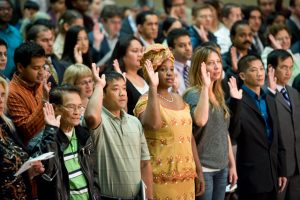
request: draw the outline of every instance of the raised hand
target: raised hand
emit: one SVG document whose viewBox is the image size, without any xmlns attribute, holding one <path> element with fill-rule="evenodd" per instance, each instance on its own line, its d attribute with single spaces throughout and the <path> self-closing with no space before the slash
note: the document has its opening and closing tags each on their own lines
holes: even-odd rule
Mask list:
<svg viewBox="0 0 300 200">
<path fill-rule="evenodd" d="M 172 85 L 172 92 L 173 92 L 177 93 L 180 86 L 180 80 L 177 73 L 175 73 L 175 76 L 174 81 Z"/>
<path fill-rule="evenodd" d="M 272 34 L 269 34 L 268 37 L 271 42 L 271 46 L 275 49 L 282 49 L 282 44 L 281 46 L 280 42 L 278 42 Z"/>
<path fill-rule="evenodd" d="M 123 72 L 121 71 L 119 63 L 117 59 L 116 58 L 113 62 L 113 64 L 112 64 L 115 71 L 123 75 L 123 76 L 126 82 L 127 79 L 126 76 L 126 72 Z"/>
<path fill-rule="evenodd" d="M 80 45 L 76 44 L 78 45 L 75 45 L 74 50 L 74 56 L 76 63 L 78 63 L 82 64 L 83 63 L 82 52 L 80 48 Z"/>
<path fill-rule="evenodd" d="M 49 93 L 51 89 L 51 82 L 48 82 L 48 80 L 51 75 L 51 73 L 49 71 L 49 66 L 46 65 L 45 68 L 43 76 L 43 82 L 42 80 L 43 88 L 43 99 L 44 101 L 48 101 L 49 97 Z"/>
<path fill-rule="evenodd" d="M 95 65 L 97 64 L 93 63 L 92 64 L 92 70 L 93 78 L 95 82 L 95 85 L 99 85 L 103 88 L 104 88 L 106 84 L 105 76 L 103 73 L 100 79 L 99 72 L 100 68 Z"/>
<path fill-rule="evenodd" d="M 269 68 L 268 66 L 268 85 L 271 90 L 275 91 L 277 86 L 277 78 L 275 76 L 275 70 L 274 68 L 270 66 Z"/>
<path fill-rule="evenodd" d="M 155 87 L 157 87 L 159 83 L 158 72 L 154 72 L 154 70 L 152 64 L 150 60 L 146 60 L 145 65 L 146 70 L 150 81 L 150 86 Z"/>
<path fill-rule="evenodd" d="M 104 38 L 104 34 L 100 29 L 99 23 L 96 21 L 95 23 L 94 21 L 93 33 L 93 37 L 94 41 L 93 46 L 96 50 L 100 50 L 100 47 L 102 42 Z"/>
<path fill-rule="evenodd" d="M 230 50 L 231 60 L 232 65 L 231 68 L 233 72 L 236 72 L 238 69 L 238 64 L 237 51 L 236 47 L 232 47 Z"/>
<path fill-rule="evenodd" d="M 230 96 L 233 98 L 238 99 L 242 99 L 242 89 L 238 89 L 237 85 L 236 80 L 234 77 L 230 77 L 229 80 L 228 84 L 229 86 L 230 92 Z"/>
<path fill-rule="evenodd" d="M 203 42 L 208 42 L 209 41 L 207 35 L 207 30 L 206 32 L 203 26 L 203 24 L 202 26 L 201 24 L 200 29 L 196 29 L 198 33 L 198 34 Z"/>
<path fill-rule="evenodd" d="M 201 73 L 203 81 L 205 87 L 209 87 L 211 83 L 210 74 L 211 73 L 207 72 L 207 67 L 205 63 L 203 61 L 201 64 Z"/>
<path fill-rule="evenodd" d="M 60 123 L 61 115 L 60 115 L 56 117 L 55 118 L 55 114 L 52 104 L 51 104 L 47 102 L 44 105 L 43 110 L 46 124 L 58 127 L 60 126 Z"/>
</svg>

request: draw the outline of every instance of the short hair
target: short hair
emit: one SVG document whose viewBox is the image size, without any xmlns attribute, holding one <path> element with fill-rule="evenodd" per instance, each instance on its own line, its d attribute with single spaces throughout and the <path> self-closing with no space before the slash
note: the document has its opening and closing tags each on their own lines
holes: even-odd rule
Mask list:
<svg viewBox="0 0 300 200">
<path fill-rule="evenodd" d="M 63 85 L 56 87 L 52 89 L 51 90 L 49 94 L 49 101 L 51 104 L 58 105 L 63 105 L 63 95 L 66 93 L 75 93 L 79 95 L 80 97 L 80 90 L 76 86 L 68 84 L 63 84 Z"/>
<path fill-rule="evenodd" d="M 27 0 L 24 4 L 24 9 L 34 9 L 32 10 L 38 11 L 40 8 L 38 4 L 39 3 L 34 2 L 36 1 L 31 0 Z"/>
<path fill-rule="evenodd" d="M 103 89 L 105 93 L 106 91 L 107 86 L 108 88 L 109 83 L 110 83 L 114 80 L 119 80 L 121 79 L 125 81 L 125 80 L 122 74 L 119 73 L 114 71 L 110 71 L 108 72 L 103 73 L 105 74 L 105 76 L 106 84 L 104 88 Z"/>
<path fill-rule="evenodd" d="M 173 24 L 174 23 L 177 21 L 181 22 L 179 20 L 173 17 L 168 17 L 163 21 L 162 26 L 162 31 L 166 31 L 166 33 Z"/>
<path fill-rule="evenodd" d="M 37 38 L 39 33 L 48 31 L 51 30 L 47 27 L 43 25 L 35 25 L 31 27 L 26 33 L 26 41 L 36 41 Z"/>
<path fill-rule="evenodd" d="M 206 41 L 208 42 L 203 42 L 201 45 L 201 47 L 209 47 L 213 48 L 218 51 L 222 50 L 221 49 L 221 46 L 217 43 L 213 41 Z M 195 50 L 196 52 L 196 49 Z"/>
<path fill-rule="evenodd" d="M 222 8 L 220 13 L 221 17 L 228 18 L 231 13 L 232 8 L 241 8 L 238 4 L 234 3 L 228 3 L 224 4 L 223 8 Z"/>
<path fill-rule="evenodd" d="M 198 5 L 192 8 L 192 15 L 193 17 L 197 17 L 197 15 L 200 10 L 209 9 L 213 12 L 212 7 L 212 5 L 206 4 L 201 4 L 199 5 Z"/>
<path fill-rule="evenodd" d="M 65 71 L 64 74 L 63 78 L 63 82 L 61 83 L 66 84 L 75 85 L 77 80 L 84 77 L 93 77 L 93 75 L 91 69 L 88 67 L 86 65 L 77 63 L 77 64 L 70 65 Z"/>
<path fill-rule="evenodd" d="M 46 57 L 44 49 L 41 46 L 34 42 L 25 42 L 15 49 L 14 58 L 15 65 L 20 64 L 25 68 L 31 63 L 31 59 L 33 58 Z"/>
<path fill-rule="evenodd" d="M 251 5 L 244 7 L 242 10 L 242 11 L 244 15 L 244 19 L 248 21 L 250 18 L 251 14 L 253 11 L 257 11 L 260 12 L 261 16 L 262 14 L 262 13 L 261 9 L 257 6 L 253 5 Z"/>
<path fill-rule="evenodd" d="M 70 25 L 77 19 L 83 19 L 83 17 L 78 11 L 74 10 L 66 10 L 63 15 L 59 18 L 58 22 L 59 30 L 60 33 L 64 33 L 65 32 L 64 27 L 65 22 L 66 24 Z"/>
<path fill-rule="evenodd" d="M 6 46 L 4 47 L 8 48 L 7 43 L 6 41 L 0 38 L 0 46 Z"/>
<path fill-rule="evenodd" d="M 288 33 L 290 37 L 292 37 L 291 33 L 289 29 L 286 25 L 282 24 L 274 24 L 270 26 L 269 26 L 267 30 L 266 35 L 267 40 L 268 44 L 272 44 L 272 43 L 269 38 L 270 37 L 267 37 L 270 34 L 274 36 L 275 37 L 278 33 L 279 31 L 286 30 Z"/>
<path fill-rule="evenodd" d="M 136 24 L 139 25 L 143 25 L 145 23 L 146 19 L 147 16 L 150 15 L 156 15 L 156 16 L 158 15 L 154 12 L 150 10 L 148 11 L 143 11 L 139 13 L 136 17 Z"/>
<path fill-rule="evenodd" d="M 263 64 L 261 57 L 258 55 L 254 54 L 251 54 L 247 55 L 241 58 L 238 63 L 238 71 L 241 72 L 245 72 L 250 66 L 249 64 L 254 61 L 256 60 L 260 60 Z"/>
<path fill-rule="evenodd" d="M 119 7 L 115 5 L 107 5 L 105 6 L 104 6 L 101 12 L 101 16 L 99 17 L 105 21 L 109 19 L 114 17 L 118 17 L 122 18 L 122 12 L 120 8 L 121 7 Z"/>
<path fill-rule="evenodd" d="M 276 69 L 279 63 L 279 61 L 283 61 L 290 57 L 291 58 L 293 59 L 292 55 L 287 51 L 283 49 L 278 49 L 274 50 L 270 53 L 268 54 L 267 59 L 267 65 L 272 65 L 273 68 Z"/>
<path fill-rule="evenodd" d="M 241 26 L 245 26 L 245 25 L 249 26 L 248 22 L 245 20 L 239 20 L 237 21 L 233 24 L 233 25 L 230 30 L 230 37 L 234 37 L 236 35 L 237 31 L 237 29 Z"/>
<path fill-rule="evenodd" d="M 167 43 L 169 47 L 174 48 L 175 48 L 175 39 L 176 41 L 179 37 L 186 36 L 190 37 L 189 33 L 186 29 L 182 28 L 176 28 L 169 32 L 169 33 L 167 37 Z"/>
<path fill-rule="evenodd" d="M 170 14 L 170 9 L 171 9 L 173 5 L 171 4 L 173 4 L 172 0 L 163 0 L 163 7 L 166 14 Z"/>
</svg>

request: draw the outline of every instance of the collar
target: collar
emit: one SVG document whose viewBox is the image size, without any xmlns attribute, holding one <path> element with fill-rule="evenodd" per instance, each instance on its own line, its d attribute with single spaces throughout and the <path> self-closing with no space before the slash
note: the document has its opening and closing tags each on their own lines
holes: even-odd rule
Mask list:
<svg viewBox="0 0 300 200">
<path fill-rule="evenodd" d="M 38 90 L 41 85 L 42 84 L 36 84 L 36 85 L 32 87 L 33 86 L 29 86 L 29 84 L 23 80 L 15 73 L 13 76 L 13 79 L 17 84 L 22 86 L 28 90 L 35 92 Z"/>
<path fill-rule="evenodd" d="M 143 35 L 140 35 L 140 39 L 144 45 L 146 47 L 155 43 L 153 40 L 152 43 L 148 43 L 142 36 Z"/>
<path fill-rule="evenodd" d="M 281 91 L 284 87 L 286 90 L 286 87 L 281 85 L 278 85 L 278 83 L 276 88 L 278 92 L 282 92 Z"/>
<path fill-rule="evenodd" d="M 259 96 L 249 88 L 245 85 L 243 85 L 242 88 L 250 97 L 257 100 L 264 99 L 265 99 L 266 95 L 266 94 L 261 88 L 260 91 L 260 96 Z"/>
<path fill-rule="evenodd" d="M 129 23 L 134 33 L 138 32 L 137 31 L 137 28 L 136 23 L 132 15 L 129 15 L 128 18 Z"/>
<path fill-rule="evenodd" d="M 119 120 L 123 122 L 126 122 L 126 113 L 122 108 L 121 113 L 121 115 L 120 113 L 121 118 L 119 118 L 111 113 L 108 109 L 103 106 L 102 108 L 103 112 L 105 112 L 110 118 L 115 120 Z"/>
<path fill-rule="evenodd" d="M 183 73 L 184 69 L 184 68 L 188 67 L 188 62 L 185 63 L 179 62 L 175 60 L 174 62 L 174 66 L 177 71 L 181 73 Z"/>
</svg>

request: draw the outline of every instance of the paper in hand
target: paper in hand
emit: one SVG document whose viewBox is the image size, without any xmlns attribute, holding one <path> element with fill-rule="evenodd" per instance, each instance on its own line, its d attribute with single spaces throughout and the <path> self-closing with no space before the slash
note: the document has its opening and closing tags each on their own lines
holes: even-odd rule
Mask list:
<svg viewBox="0 0 300 200">
<path fill-rule="evenodd" d="M 21 174 L 30 168 L 31 168 L 33 162 L 38 161 L 46 160 L 51 158 L 54 157 L 54 152 L 47 152 L 49 153 L 45 153 L 34 158 L 31 158 L 24 163 L 14 176 L 17 176 Z"/>
</svg>

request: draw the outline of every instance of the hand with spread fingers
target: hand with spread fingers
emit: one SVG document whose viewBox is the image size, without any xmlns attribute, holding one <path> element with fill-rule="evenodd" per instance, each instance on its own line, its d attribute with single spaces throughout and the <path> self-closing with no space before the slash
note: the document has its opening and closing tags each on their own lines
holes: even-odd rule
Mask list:
<svg viewBox="0 0 300 200">
<path fill-rule="evenodd" d="M 268 85 L 271 90 L 275 91 L 277 86 L 277 78 L 275 76 L 275 69 L 273 67 L 269 66 L 268 69 Z"/>
<path fill-rule="evenodd" d="M 95 82 L 95 85 L 99 85 L 103 88 L 104 88 L 106 84 L 105 76 L 103 73 L 100 79 L 99 73 L 100 69 L 100 68 L 95 65 L 97 64 L 93 63 L 92 64 L 92 68 L 93 78 Z"/>
<path fill-rule="evenodd" d="M 146 60 L 145 65 L 146 70 L 150 80 L 150 86 L 157 88 L 157 87 L 159 83 L 158 72 L 154 72 L 154 70 L 152 64 L 150 60 Z"/>
<path fill-rule="evenodd" d="M 51 125 L 57 127 L 61 126 L 60 125 L 60 123 L 61 115 L 60 115 L 56 117 L 55 114 L 52 104 L 51 104 L 47 102 L 44 105 L 43 110 L 45 118 L 45 120 L 46 124 Z"/>
<path fill-rule="evenodd" d="M 206 71 L 208 70 L 206 69 L 207 67 L 205 63 L 203 61 L 201 64 L 201 74 L 203 78 L 204 85 L 205 87 L 209 87 L 211 83 L 210 73 Z"/>
<path fill-rule="evenodd" d="M 230 96 L 233 98 L 238 99 L 242 99 L 242 89 L 238 89 L 237 85 L 236 80 L 234 77 L 230 77 L 228 84 L 229 86 L 230 92 Z"/>
</svg>

